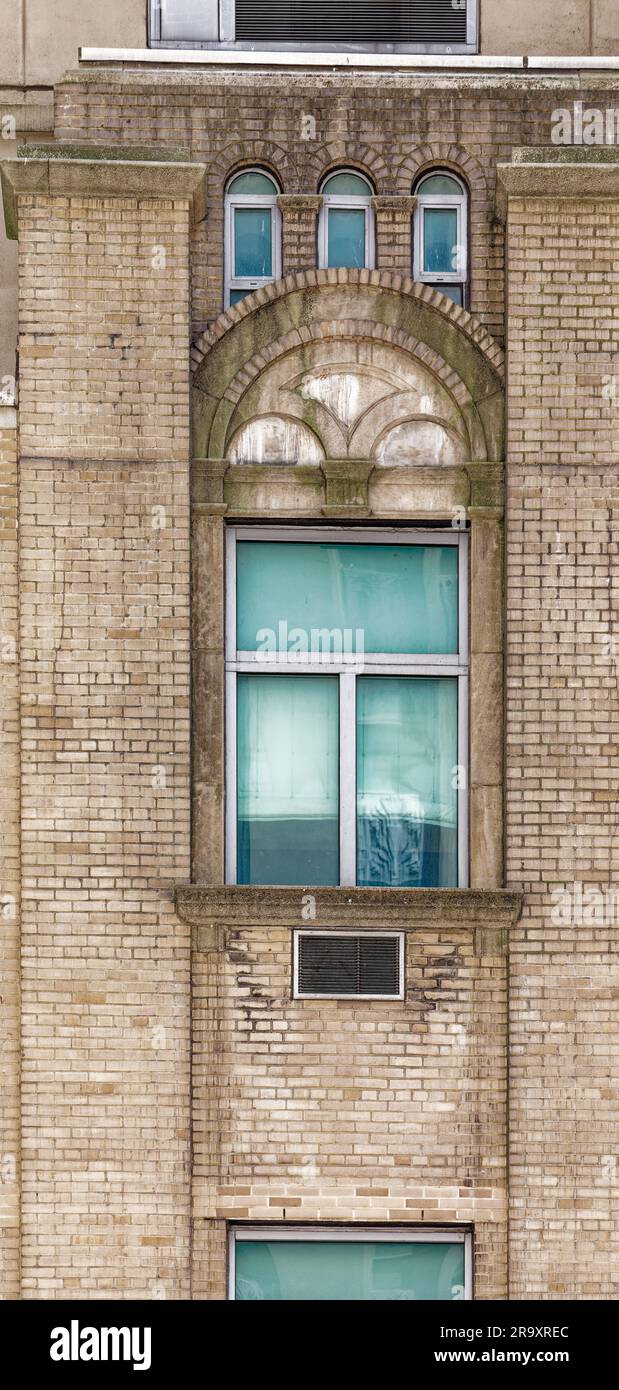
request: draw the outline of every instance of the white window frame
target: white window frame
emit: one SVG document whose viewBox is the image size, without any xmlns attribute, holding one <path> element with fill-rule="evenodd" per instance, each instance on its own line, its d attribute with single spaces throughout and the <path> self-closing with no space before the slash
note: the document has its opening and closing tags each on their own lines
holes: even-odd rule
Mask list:
<svg viewBox="0 0 619 1390">
<path fill-rule="evenodd" d="M 466 307 L 469 256 L 468 245 L 468 191 L 461 178 L 450 169 L 437 168 L 426 170 L 417 183 L 415 193 L 417 201 L 414 213 L 414 245 L 413 276 L 415 281 L 436 286 L 443 284 L 462 286 L 462 307 Z M 448 210 L 457 210 L 457 246 L 463 250 L 463 264 L 456 271 L 439 273 L 424 271 L 425 209 Z M 449 177 L 460 187 L 460 193 L 451 195 L 423 194 L 423 184 L 426 179 L 439 176 Z"/>
<path fill-rule="evenodd" d="M 229 1228 L 228 1245 L 228 1299 L 236 1302 L 236 1241 L 259 1241 L 271 1243 L 275 1241 L 332 1242 L 336 1241 L 351 1242 L 446 1244 L 462 1244 L 464 1248 L 464 1296 L 462 1300 L 439 1300 L 444 1301 L 473 1301 L 473 1246 L 472 1231 L 459 1228 L 451 1230 L 447 1227 L 400 1227 L 318 1226 L 288 1225 L 284 1228 L 263 1226 L 233 1226 Z"/>
<path fill-rule="evenodd" d="M 347 931 L 328 931 L 316 929 L 300 929 L 293 932 L 293 999 L 318 1000 L 332 999 L 357 1001 L 403 1001 L 405 996 L 405 933 L 389 931 L 360 931 L 356 929 Z M 333 993 L 325 992 L 313 993 L 299 990 L 299 938 L 312 936 L 346 938 L 370 937 L 375 940 L 388 938 L 397 940 L 399 944 L 398 967 L 399 991 L 392 994 L 383 993 L 377 994 L 365 993 Z"/>
<path fill-rule="evenodd" d="M 230 307 L 232 292 L 240 290 L 247 294 L 264 285 L 272 283 L 281 277 L 282 251 L 282 221 L 277 199 L 280 191 L 273 174 L 257 166 L 237 170 L 228 181 L 225 194 L 225 246 L 224 250 L 225 308 Z M 234 275 L 235 255 L 235 209 L 252 207 L 259 209 L 269 209 L 271 216 L 272 255 L 273 275 L 260 277 L 240 277 Z M 271 180 L 273 187 L 272 199 L 268 194 L 235 194 L 229 190 L 236 178 L 249 173 L 258 173 Z"/>
<path fill-rule="evenodd" d="M 374 190 L 366 175 L 353 168 L 344 168 L 330 171 L 323 181 L 321 189 L 323 200 L 319 215 L 318 234 L 318 264 L 321 269 L 329 268 L 329 211 L 334 209 L 345 210 L 365 210 L 365 269 L 373 269 L 375 265 L 375 218 L 371 200 L 374 195 Z M 367 197 L 350 195 L 324 193 L 323 189 L 330 179 L 341 174 L 351 174 L 367 183 Z"/>
<path fill-rule="evenodd" d="M 299 45 L 291 42 L 284 43 L 236 41 L 236 19 L 235 0 L 212 0 L 213 6 L 217 5 L 219 21 L 219 40 L 183 40 L 161 39 L 161 0 L 148 0 L 148 41 L 150 47 L 189 49 L 214 49 L 227 47 L 231 44 L 242 50 L 269 50 L 276 52 L 299 51 Z M 303 44 L 303 50 L 309 52 L 353 52 L 385 54 L 392 59 L 394 53 L 446 54 L 476 54 L 479 50 L 479 0 L 466 0 L 467 13 L 466 32 L 466 41 L 460 44 L 430 43 L 415 44 L 373 43 L 344 45 L 325 41 Z"/>
<path fill-rule="evenodd" d="M 465 771 L 457 789 L 458 835 L 458 888 L 469 887 L 469 532 L 451 526 L 429 530 L 418 528 L 348 528 L 232 525 L 226 528 L 225 595 L 225 723 L 226 757 L 225 818 L 225 858 L 226 884 L 237 883 L 237 676 L 244 673 L 338 675 L 340 684 L 339 715 L 339 826 L 340 888 L 357 886 L 356 704 L 356 675 L 363 674 L 386 676 L 452 677 L 458 679 L 458 766 Z M 458 551 L 459 608 L 458 612 L 459 652 L 444 654 L 393 654 L 365 653 L 359 666 L 352 665 L 351 658 L 337 660 L 333 654 L 320 662 L 315 653 L 295 654 L 294 663 L 287 664 L 283 653 L 248 652 L 236 650 L 236 548 L 238 540 L 356 544 L 453 545 Z"/>
</svg>

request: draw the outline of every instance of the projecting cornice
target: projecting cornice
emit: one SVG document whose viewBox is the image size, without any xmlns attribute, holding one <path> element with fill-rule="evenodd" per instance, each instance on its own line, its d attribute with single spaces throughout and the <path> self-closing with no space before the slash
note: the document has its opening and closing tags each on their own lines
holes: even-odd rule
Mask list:
<svg viewBox="0 0 619 1390">
<path fill-rule="evenodd" d="M 579 146 L 514 148 L 511 163 L 497 165 L 497 204 L 500 217 L 505 217 L 508 197 L 546 198 L 619 199 L 619 147 Z"/>
<path fill-rule="evenodd" d="M 7 235 L 16 240 L 18 232 L 18 208 L 20 195 L 64 196 L 90 196 L 103 198 L 188 199 L 193 223 L 201 221 L 206 213 L 206 167 L 202 164 L 192 163 L 186 153 L 150 147 L 125 147 L 58 145 L 51 146 L 29 146 L 20 148 L 17 158 L 0 162 L 0 169 Z"/>
</svg>

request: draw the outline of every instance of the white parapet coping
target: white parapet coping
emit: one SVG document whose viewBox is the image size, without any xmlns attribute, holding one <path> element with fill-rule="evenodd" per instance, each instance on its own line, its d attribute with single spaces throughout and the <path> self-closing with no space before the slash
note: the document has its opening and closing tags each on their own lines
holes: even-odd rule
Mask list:
<svg viewBox="0 0 619 1390">
<path fill-rule="evenodd" d="M 166 64 L 212 66 L 264 66 L 312 68 L 426 69 L 481 70 L 487 69 L 522 70 L 525 59 L 518 57 L 486 57 L 479 55 L 426 55 L 411 53 L 363 53 L 274 50 L 161 48 L 155 47 L 146 49 L 100 48 L 83 47 L 78 51 L 82 63 L 119 63 L 161 65 Z"/>
<path fill-rule="evenodd" d="M 360 52 L 269 50 L 252 50 L 237 48 L 98 48 L 82 47 L 78 52 L 82 63 L 113 63 L 157 65 L 229 66 L 248 67 L 381 69 L 436 70 L 462 72 L 495 71 L 619 71 L 619 56 L 506 56 L 471 54 L 368 53 Z"/>
</svg>

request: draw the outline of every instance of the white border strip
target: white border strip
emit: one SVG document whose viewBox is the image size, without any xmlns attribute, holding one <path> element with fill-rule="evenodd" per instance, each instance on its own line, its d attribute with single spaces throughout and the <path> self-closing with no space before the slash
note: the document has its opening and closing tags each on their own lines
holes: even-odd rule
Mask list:
<svg viewBox="0 0 619 1390">
<path fill-rule="evenodd" d="M 465 54 L 453 55 L 404 53 L 400 54 L 320 52 L 312 51 L 307 52 L 274 50 L 153 48 L 149 49 L 129 48 L 96 48 L 80 47 L 79 60 L 84 63 L 124 63 L 158 65 L 242 66 L 257 67 L 262 66 L 318 68 L 420 69 L 522 70 L 525 63 L 523 57 L 500 57 Z"/>
</svg>

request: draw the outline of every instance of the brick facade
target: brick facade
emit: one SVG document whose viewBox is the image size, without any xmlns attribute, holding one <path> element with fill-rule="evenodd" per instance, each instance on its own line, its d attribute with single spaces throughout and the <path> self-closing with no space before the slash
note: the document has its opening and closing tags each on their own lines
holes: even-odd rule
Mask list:
<svg viewBox="0 0 619 1390">
<path fill-rule="evenodd" d="M 20 264 L 20 424 L 0 432 L 3 569 L 4 692 L 2 735 L 9 773 L 0 793 L 7 830 L 2 888 L 5 1119 L 0 1216 L 5 1296 L 226 1298 L 228 1224 L 294 1221 L 453 1227 L 474 1231 L 475 1298 L 607 1298 L 616 1287 L 616 921 L 557 915 L 555 893 L 612 889 L 615 866 L 615 596 L 617 244 L 619 205 L 616 170 L 555 169 L 553 187 L 518 193 L 512 149 L 549 144 L 552 111 L 580 97 L 564 79 L 377 75 L 82 70 L 56 89 L 56 137 L 97 144 L 102 174 L 75 173 L 79 155 L 16 177 Z M 301 898 L 224 886 L 224 526 L 236 520 L 453 523 L 461 512 L 471 532 L 471 887 L 454 895 L 318 896 L 316 925 L 332 928 L 395 926 L 406 933 L 407 993 L 402 1002 L 296 1001 L 291 996 L 291 931 L 304 924 Z M 257 163 L 279 178 L 284 277 L 223 314 L 223 191 L 232 172 Z M 456 170 L 470 190 L 471 314 L 410 280 L 413 195 L 418 175 L 434 166 Z M 350 164 L 368 174 L 375 191 L 377 270 L 316 271 L 319 188 L 326 172 Z M 330 412 L 304 414 L 293 392 L 311 370 L 325 379 L 333 365 L 394 392 L 359 452 Z M 231 455 L 240 430 L 277 409 L 313 432 L 324 459 L 242 463 Z M 425 398 L 460 452 L 455 461 L 384 459 L 378 451 L 395 418 L 415 422 Z M 206 166 L 206 210 L 169 182 L 168 158 Z M 508 349 L 506 454 L 503 446 L 503 340 Z M 589 78 L 591 106 L 615 102 Z M 609 185 L 594 197 L 587 173 Z M 148 144 L 153 165 L 130 149 Z"/>
<path fill-rule="evenodd" d="M 615 619 L 619 440 L 614 389 L 619 281 L 615 251 L 619 229 L 619 201 L 512 198 L 509 213 L 509 447 L 507 534 L 507 877 L 526 890 L 523 920 L 511 937 L 511 1264 L 513 1297 L 617 1298 L 619 1275 L 617 1260 L 616 1086 L 618 1068 L 617 967 L 618 913 L 607 906 L 606 891 L 617 882 L 616 679 Z M 557 912 L 560 889 L 569 894 L 574 909 Z M 580 909 L 578 883 L 597 894 Z"/>
</svg>

